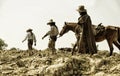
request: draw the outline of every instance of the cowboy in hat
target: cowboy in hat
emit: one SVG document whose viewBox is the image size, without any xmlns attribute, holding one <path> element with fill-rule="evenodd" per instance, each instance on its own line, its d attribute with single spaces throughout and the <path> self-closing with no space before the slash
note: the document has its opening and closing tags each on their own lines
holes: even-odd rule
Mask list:
<svg viewBox="0 0 120 76">
<path fill-rule="evenodd" d="M 34 42 L 35 47 L 36 45 L 36 39 L 35 35 L 32 31 L 32 29 L 28 29 L 27 31 L 26 29 L 27 34 L 25 38 L 22 42 L 25 42 L 23 41 L 28 40 L 28 50 L 32 50 L 33 40 Z"/>
<path fill-rule="evenodd" d="M 54 19 L 50 19 L 50 20 L 47 24 L 48 26 L 49 24 L 51 28 L 50 31 L 49 31 L 41 38 L 43 39 L 47 36 L 49 35 L 50 39 L 49 38 L 48 48 L 52 50 L 52 53 L 56 52 L 55 51 L 55 43 L 57 39 L 57 36 L 59 32 L 57 26 L 56 26 L 54 21 L 52 20 Z"/>
<path fill-rule="evenodd" d="M 31 32 L 32 30 L 30 27 L 27 31 L 26 29 L 26 32 Z"/>
<path fill-rule="evenodd" d="M 84 7 L 83 5 L 82 5 L 78 7 L 77 11 L 80 12 L 87 12 L 87 11 Z"/>
<path fill-rule="evenodd" d="M 54 23 L 53 19 L 49 19 L 51 20 L 46 24 L 49 25 L 55 25 L 55 21 Z"/>
<path fill-rule="evenodd" d="M 96 43 L 95 42 L 95 38 L 93 34 L 92 26 L 92 22 L 90 17 L 87 13 L 87 11 L 83 5 L 79 6 L 79 8 L 77 10 L 81 16 L 78 18 L 78 23 L 81 27 L 82 26 L 83 29 L 82 36 L 79 40 L 78 49 L 79 52 L 89 53 L 92 54 L 97 53 Z"/>
</svg>

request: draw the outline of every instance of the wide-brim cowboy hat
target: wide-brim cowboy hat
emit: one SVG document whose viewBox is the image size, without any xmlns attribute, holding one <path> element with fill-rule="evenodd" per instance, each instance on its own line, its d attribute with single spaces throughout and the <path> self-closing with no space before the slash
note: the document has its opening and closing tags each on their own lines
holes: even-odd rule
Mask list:
<svg viewBox="0 0 120 76">
<path fill-rule="evenodd" d="M 54 24 L 56 23 L 52 20 L 54 19 L 50 19 L 50 21 L 46 24 L 49 25 Z"/>
<path fill-rule="evenodd" d="M 80 12 L 87 12 L 87 11 L 84 7 L 84 5 L 82 5 L 78 7 L 77 11 Z"/>
<path fill-rule="evenodd" d="M 28 30 L 25 31 L 28 32 L 32 31 L 32 29 L 28 29 Z"/>
</svg>

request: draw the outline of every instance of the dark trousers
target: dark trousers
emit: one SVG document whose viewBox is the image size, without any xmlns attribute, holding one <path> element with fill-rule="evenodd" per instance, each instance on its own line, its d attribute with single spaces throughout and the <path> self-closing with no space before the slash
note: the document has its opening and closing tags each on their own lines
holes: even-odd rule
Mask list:
<svg viewBox="0 0 120 76">
<path fill-rule="evenodd" d="M 28 50 L 32 50 L 33 40 L 34 39 L 28 39 Z"/>
</svg>

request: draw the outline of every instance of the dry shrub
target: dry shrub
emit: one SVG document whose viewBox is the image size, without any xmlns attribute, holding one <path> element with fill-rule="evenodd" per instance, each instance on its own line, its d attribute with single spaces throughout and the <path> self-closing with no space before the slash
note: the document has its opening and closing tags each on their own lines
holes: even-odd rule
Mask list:
<svg viewBox="0 0 120 76">
<path fill-rule="evenodd" d="M 17 66 L 20 67 L 25 67 L 25 63 L 22 61 L 20 60 L 16 62 Z"/>
<path fill-rule="evenodd" d="M 110 64 L 110 60 L 106 59 L 105 59 L 101 60 L 102 61 L 98 64 L 98 68 L 99 67 L 105 66 Z"/>
<path fill-rule="evenodd" d="M 11 57 L 7 56 L 1 56 L 0 59 L 1 62 L 7 62 L 11 61 Z"/>
<path fill-rule="evenodd" d="M 108 57 L 109 55 L 109 51 L 98 51 L 98 53 L 97 54 L 103 57 Z"/>
<path fill-rule="evenodd" d="M 98 54 L 93 54 L 94 55 L 91 57 L 95 58 L 101 58 L 103 57 Z"/>
</svg>

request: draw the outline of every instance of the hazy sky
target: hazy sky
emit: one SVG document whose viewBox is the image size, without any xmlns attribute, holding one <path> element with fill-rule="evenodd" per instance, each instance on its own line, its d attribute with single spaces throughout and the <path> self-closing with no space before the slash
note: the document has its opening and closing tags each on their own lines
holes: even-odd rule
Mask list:
<svg viewBox="0 0 120 76">
<path fill-rule="evenodd" d="M 50 28 L 46 23 L 52 18 L 56 23 L 57 27 L 58 25 L 59 30 L 61 30 L 63 25 L 65 21 L 72 22 L 77 22 L 77 20 L 79 16 L 78 12 L 75 10 L 77 9 L 79 5 L 85 5 L 86 10 L 87 8 L 88 13 L 91 17 L 92 21 L 92 23 L 97 25 L 98 24 L 102 22 L 105 25 L 112 25 L 116 26 L 120 25 L 120 2 L 119 0 L 78 0 L 0 0 L 0 27 L 1 25 L 0 32 L 0 38 L 2 38 L 8 44 L 8 48 L 14 47 L 22 49 L 27 49 L 27 41 L 23 43 L 22 42 L 26 35 L 26 31 L 28 28 L 32 28 L 34 33 L 35 33 L 37 40 L 37 45 L 35 48 L 39 49 L 43 49 L 47 48 L 49 38 L 47 37 L 43 40 L 41 39 L 42 37 Z M 74 43 L 76 40 L 73 32 L 69 32 L 62 37 L 58 39 L 56 44 L 56 48 L 63 47 L 71 47 L 71 43 Z M 108 47 L 107 42 L 105 41 L 101 42 L 96 44 L 99 44 L 99 49 L 105 49 L 109 50 Z M 119 49 L 114 49 L 117 50 Z"/>
</svg>

